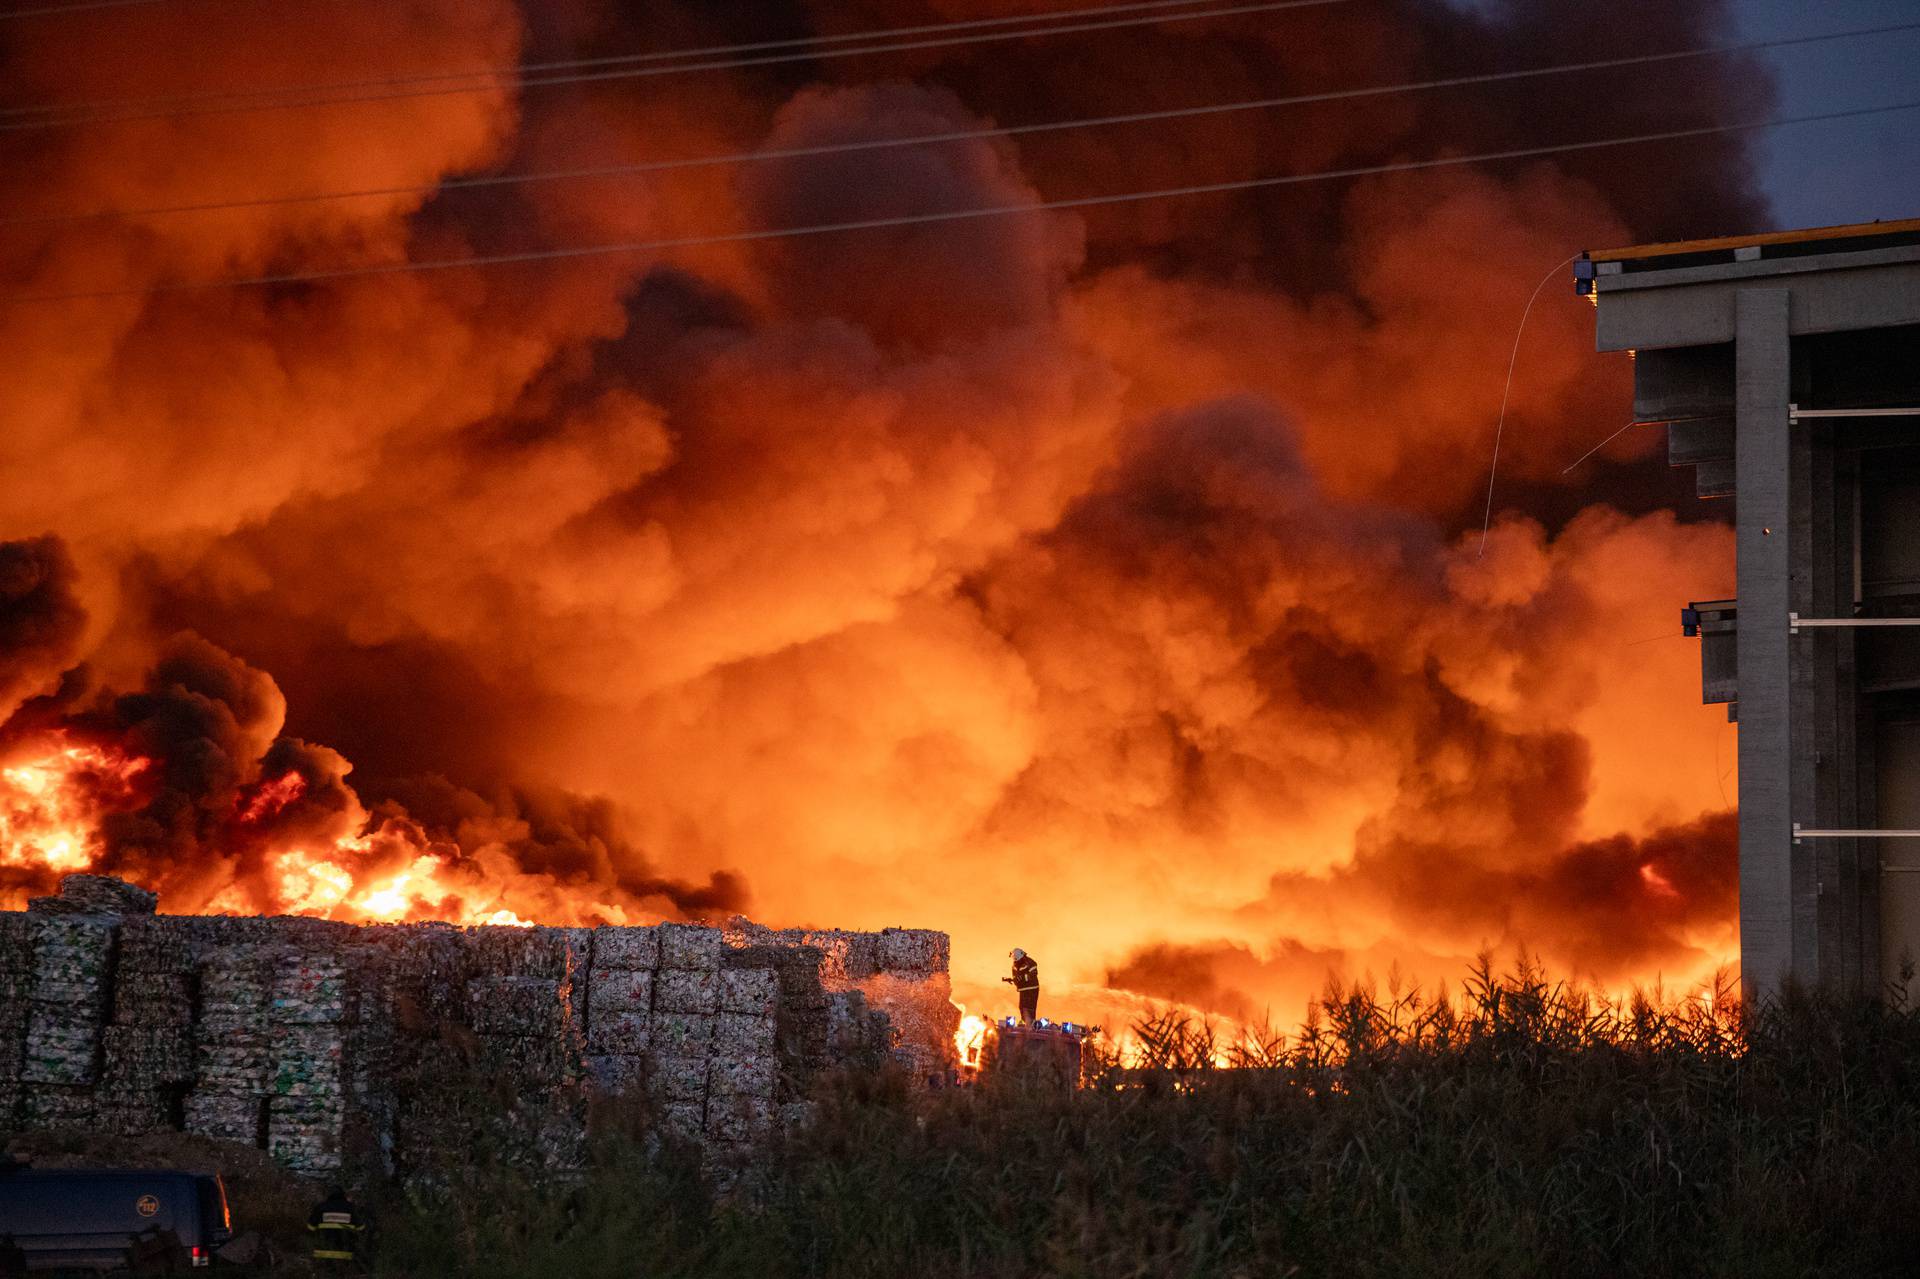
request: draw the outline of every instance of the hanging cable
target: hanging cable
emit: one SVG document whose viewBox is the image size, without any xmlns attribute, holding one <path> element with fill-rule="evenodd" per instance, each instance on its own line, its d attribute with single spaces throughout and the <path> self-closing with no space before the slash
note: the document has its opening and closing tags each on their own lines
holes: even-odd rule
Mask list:
<svg viewBox="0 0 1920 1279">
<path fill-rule="evenodd" d="M 1811 35 L 1629 56 L 1510 71 L 1484 73 L 1393 85 L 1365 87 L 1021 125 L 990 127 L 805 147 L 772 148 L 675 159 L 547 171 L 443 179 L 439 182 L 115 210 L 0 218 L 0 227 L 49 224 L 115 218 L 128 219 L 249 208 L 411 195 L 557 181 L 632 176 L 684 169 L 872 151 L 1000 137 L 1013 137 L 1208 116 L 1507 82 L 1558 75 L 1740 53 L 1920 29 L 1918 22 Z"/>
<path fill-rule="evenodd" d="M 390 92 L 237 102 L 227 93 L 209 105 L 118 111 L 109 105 L 85 103 L 45 108 L 47 115 L 32 119 L 10 119 L 0 123 L 0 131 L 42 130 L 224 114 L 246 113 L 548 87 L 714 70 L 726 70 L 891 52 L 962 46 L 1291 9 L 1353 3 L 1349 0 L 1253 0 L 1243 3 L 1197 9 L 929 39 L 893 40 L 847 48 L 813 48 L 794 52 L 609 69 L 519 79 L 514 68 L 493 74 L 484 84 L 406 88 Z M 264 90 L 259 95 L 307 90 Z"/>
<path fill-rule="evenodd" d="M 560 247 L 519 252 L 201 281 L 187 281 L 133 288 L 0 297 L 0 304 L 19 305 L 118 298 L 245 287 L 294 285 L 341 279 L 638 253 L 1000 217 L 1258 189 L 1582 152 L 1605 148 L 1733 134 L 1789 125 L 1838 120 L 1920 109 L 1920 100 L 1888 105 L 1691 128 L 1437 158 L 1111 194 L 792 227 L 728 232 L 619 243 Z"/>
</svg>

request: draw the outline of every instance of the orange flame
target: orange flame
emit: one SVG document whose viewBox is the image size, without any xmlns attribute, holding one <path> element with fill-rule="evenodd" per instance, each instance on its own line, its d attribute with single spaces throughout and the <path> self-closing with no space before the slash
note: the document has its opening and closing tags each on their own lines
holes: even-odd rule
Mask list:
<svg viewBox="0 0 1920 1279">
<path fill-rule="evenodd" d="M 22 761 L 0 768 L 0 866 L 46 869 L 65 873 L 88 870 L 100 853 L 96 824 L 101 811 L 133 802 L 137 780 L 149 768 L 149 761 L 88 745 L 70 744 L 56 738 Z"/>
</svg>

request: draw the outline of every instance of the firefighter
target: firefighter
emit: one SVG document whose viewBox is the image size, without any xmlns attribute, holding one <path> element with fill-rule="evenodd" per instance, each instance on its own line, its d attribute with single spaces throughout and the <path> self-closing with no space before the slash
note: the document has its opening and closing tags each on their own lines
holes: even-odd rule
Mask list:
<svg viewBox="0 0 1920 1279">
<path fill-rule="evenodd" d="M 356 1269 L 366 1250 L 363 1243 L 369 1224 L 367 1217 L 348 1197 L 343 1187 L 336 1185 L 329 1188 L 326 1198 L 314 1206 L 309 1216 L 308 1229 L 316 1235 L 312 1255 L 325 1269 L 337 1270 Z"/>
<path fill-rule="evenodd" d="M 1031 1024 L 1036 1020 L 1039 983 L 1037 963 L 1021 949 L 1015 948 L 1010 953 L 1013 963 L 1011 976 L 1002 979 L 1005 983 L 1013 985 L 1018 993 L 1021 1022 Z"/>
</svg>

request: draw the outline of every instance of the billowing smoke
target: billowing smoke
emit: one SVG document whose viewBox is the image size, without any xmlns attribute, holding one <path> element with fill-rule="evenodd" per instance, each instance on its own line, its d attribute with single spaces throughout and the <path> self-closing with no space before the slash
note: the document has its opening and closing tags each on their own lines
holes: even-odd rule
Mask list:
<svg viewBox="0 0 1920 1279">
<path fill-rule="evenodd" d="M 1479 512 L 1514 322 L 1534 284 L 1577 248 L 1757 225 L 1748 142 L 1732 138 L 1152 203 L 505 267 L 373 275 L 267 289 L 167 289 L 206 278 L 867 219 L 1644 132 L 1760 113 L 1771 88 L 1751 61 L 1722 59 L 1188 121 L 476 190 L 0 227 L 0 290 L 15 296 L 159 287 L 148 296 L 0 306 L 0 538 L 0 695 L 10 756 L 48 737 L 152 760 L 125 777 L 95 761 L 99 843 L 68 855 L 154 882 L 175 909 L 368 908 L 536 918 L 729 911 L 747 902 L 768 921 L 951 927 L 962 981 L 989 986 L 1009 945 L 1036 952 L 1052 986 L 1105 984 L 1236 1013 L 1293 1004 L 1332 967 L 1444 978 L 1483 945 L 1527 944 L 1564 970 L 1613 982 L 1698 975 L 1733 956 L 1729 727 L 1697 701 L 1695 651 L 1673 634 L 1673 605 L 1728 588 L 1728 532 L 1659 511 L 1673 491 L 1649 441 L 1629 435 L 1568 479 L 1561 469 L 1620 424 L 1627 370 L 1593 356 L 1586 308 L 1550 285 L 1523 344 L 1485 554 Z M 1418 2 L 1311 9 L 807 64 L 0 135 L 0 182 L 22 216 L 354 188 L 410 188 L 497 166 L 552 169 L 842 142 L 1448 75 L 1724 41 L 1723 5 L 1657 0 L 1625 24 L 1600 7 Z M 223 6 L 216 24 L 171 5 L 100 10 L 9 27 L 0 86 L 7 106 L 382 76 L 945 20 L 1008 10 L 967 0 L 786 7 L 739 20 L 716 6 Z"/>
</svg>

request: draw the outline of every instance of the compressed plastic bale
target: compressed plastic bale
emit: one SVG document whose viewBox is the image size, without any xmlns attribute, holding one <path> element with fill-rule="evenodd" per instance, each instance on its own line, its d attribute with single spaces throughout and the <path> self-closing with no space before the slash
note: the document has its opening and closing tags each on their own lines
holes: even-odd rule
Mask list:
<svg viewBox="0 0 1920 1279">
<path fill-rule="evenodd" d="M 949 969 L 950 943 L 947 933 L 931 930 L 888 928 L 880 933 L 877 940 L 877 954 L 879 969 L 890 972 L 943 972 Z"/>
<path fill-rule="evenodd" d="M 720 973 L 716 970 L 685 970 L 663 969 L 655 977 L 653 993 L 653 1007 L 656 1012 L 675 1013 L 714 1013 L 719 1007 Z"/>
<path fill-rule="evenodd" d="M 722 954 L 727 949 L 721 931 L 715 928 L 684 924 L 666 923 L 658 926 L 660 945 L 660 968 L 665 969 L 701 971 L 718 969 L 721 965 Z"/>
<path fill-rule="evenodd" d="M 820 950 L 822 957 L 819 977 L 830 986 L 844 986 L 871 976 L 878 971 L 877 934 L 844 930 L 811 930 L 800 935 L 797 942 Z"/>
<path fill-rule="evenodd" d="M 516 1091 L 529 1092 L 549 1089 L 571 1083 L 577 1073 L 575 1060 L 562 1042 L 556 1039 L 515 1036 L 481 1036 L 479 1064 L 486 1074 Z"/>
<path fill-rule="evenodd" d="M 44 1003 L 104 1005 L 112 964 L 114 927 L 93 917 L 53 917 L 36 920 L 33 954 L 33 983 L 29 993 L 34 1002 Z"/>
<path fill-rule="evenodd" d="M 620 1093 L 641 1085 L 645 1077 L 645 1056 L 638 1054 L 607 1053 L 590 1055 L 584 1059 L 589 1081 L 603 1092 Z"/>
<path fill-rule="evenodd" d="M 91 1083 L 96 1075 L 99 1041 L 99 1027 L 45 1016 L 41 1008 L 29 1024 L 24 1044 L 20 1078 L 31 1083 L 78 1085 Z"/>
<path fill-rule="evenodd" d="M 603 970 L 597 967 L 592 970 L 589 982 L 589 1009 L 595 1014 L 606 1012 L 646 1012 L 651 1009 L 654 974 L 651 970 Z"/>
<path fill-rule="evenodd" d="M 268 1114 L 268 1151 L 276 1162 L 296 1172 L 331 1172 L 341 1168 L 345 1117 L 344 1108 L 334 1101 L 305 1097 L 275 1097 L 270 1104 Z"/>
<path fill-rule="evenodd" d="M 713 1052 L 734 1056 L 773 1055 L 776 1043 L 776 1019 L 772 1017 L 743 1014 L 721 1014 L 716 1017 L 713 1038 Z"/>
<path fill-rule="evenodd" d="M 770 1056 L 726 1057 L 717 1055 L 709 1062 L 708 1089 L 714 1095 L 739 1095 L 770 1098 L 775 1094 L 780 1073 L 776 1059 Z"/>
<path fill-rule="evenodd" d="M 699 1100 L 707 1094 L 708 1060 L 705 1056 L 684 1056 L 654 1054 L 649 1060 L 647 1079 L 649 1094 L 658 1100 Z"/>
<path fill-rule="evenodd" d="M 735 969 L 721 972 L 718 976 L 718 1005 L 722 1013 L 772 1016 L 777 1010 L 779 998 L 778 976 L 774 971 L 765 969 Z"/>
<path fill-rule="evenodd" d="M 504 974 L 560 980 L 579 962 L 584 960 L 584 954 L 575 955 L 576 940 L 572 930 L 535 927 L 483 925 L 466 929 L 466 935 L 478 970 L 484 973 Z"/>
<path fill-rule="evenodd" d="M 187 1025 L 193 1019 L 193 995 L 191 977 L 170 972 L 127 972 L 124 965 L 114 984 L 112 1019 L 117 1024 L 154 1026 Z"/>
<path fill-rule="evenodd" d="M 270 1021 L 277 1024 L 332 1024 L 346 1020 L 348 995 L 346 970 L 334 956 L 296 955 L 279 956 L 274 965 L 268 1015 Z"/>
<path fill-rule="evenodd" d="M 186 1098 L 184 1109 L 184 1127 L 187 1132 L 220 1140 L 254 1145 L 258 1140 L 263 1101 L 255 1096 L 213 1091 L 197 1090 Z"/>
<path fill-rule="evenodd" d="M 720 1142 L 741 1143 L 762 1141 L 771 1132 L 775 1117 L 775 1109 L 771 1102 L 756 1096 L 731 1095 L 709 1097 L 706 1108 L 706 1133 L 709 1138 Z"/>
<path fill-rule="evenodd" d="M 636 1055 L 646 1052 L 651 1044 L 652 1017 L 645 1012 L 602 1012 L 594 1015 L 589 1025 L 586 1040 L 588 1053 Z"/>
<path fill-rule="evenodd" d="M 567 1018 L 558 980 L 553 979 L 511 976 L 478 977 L 468 984 L 467 999 L 470 1024 L 481 1034 L 535 1037 L 555 1034 L 564 1028 Z"/>
<path fill-rule="evenodd" d="M 27 1082 L 22 1086 L 19 1104 L 20 1124 L 26 1128 L 89 1127 L 95 1120 L 95 1108 L 91 1090 L 84 1087 L 64 1084 Z"/>
<path fill-rule="evenodd" d="M 594 929 L 592 935 L 591 965 L 596 974 L 600 969 L 621 970 L 650 970 L 660 966 L 661 942 L 659 933 L 654 927 L 620 926 L 607 925 Z"/>
<path fill-rule="evenodd" d="M 651 1037 L 653 1051 L 670 1055 L 694 1055 L 707 1053 L 712 1040 L 715 1018 L 712 1014 L 654 1013 L 652 1021 Z"/>
<path fill-rule="evenodd" d="M 656 1124 L 663 1133 L 682 1139 L 699 1139 L 704 1133 L 704 1107 L 700 1102 L 669 1101 L 657 1107 Z"/>
<path fill-rule="evenodd" d="M 145 1086 L 193 1081 L 195 1070 L 194 1039 L 188 1027 L 157 1027 L 112 1025 L 103 1030 L 102 1040 L 105 1057 L 104 1078 L 117 1083 L 135 1083 Z"/>
<path fill-rule="evenodd" d="M 94 1092 L 95 1124 L 101 1131 L 125 1135 L 137 1135 L 172 1129 L 172 1104 L 168 1094 L 158 1089 L 102 1088 Z"/>
<path fill-rule="evenodd" d="M 277 1097 L 296 1097 L 338 1099 L 345 1091 L 345 1038 L 336 1027 L 312 1025 L 286 1026 L 275 1039 L 273 1068 L 268 1090 Z"/>
<path fill-rule="evenodd" d="M 194 969 L 199 948 L 196 937 L 191 929 L 172 919 L 130 917 L 122 920 L 119 939 L 119 963 L 121 977 L 129 972 L 187 974 Z"/>
</svg>

